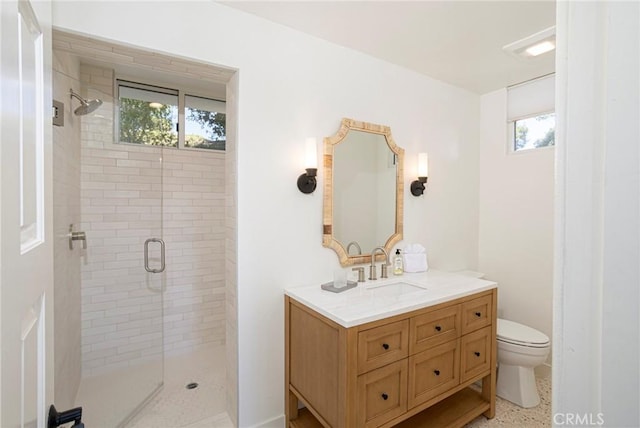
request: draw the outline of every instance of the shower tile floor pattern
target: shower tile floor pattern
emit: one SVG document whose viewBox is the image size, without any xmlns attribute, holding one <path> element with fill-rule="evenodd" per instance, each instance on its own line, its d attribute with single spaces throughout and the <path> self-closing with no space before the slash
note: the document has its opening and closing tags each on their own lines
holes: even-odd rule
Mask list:
<svg viewBox="0 0 640 428">
<path fill-rule="evenodd" d="M 225 412 L 226 402 L 225 383 L 226 379 L 225 366 L 225 349 L 222 345 L 214 348 L 210 348 L 186 355 L 167 359 L 165 365 L 165 385 L 158 395 L 128 424 L 126 428 L 177 428 L 181 427 L 196 428 L 212 427 L 219 428 L 232 428 L 233 424 Z M 194 389 L 187 389 L 186 385 L 192 382 L 198 382 L 198 387 Z"/>
<path fill-rule="evenodd" d="M 233 424 L 225 412 L 225 346 L 212 346 L 184 355 L 169 357 L 165 360 L 165 373 L 164 386 L 134 418 L 126 424 L 126 428 L 232 428 Z M 130 388 L 114 387 L 114 376 L 101 376 L 82 380 L 76 404 L 84 407 L 83 420 L 88 428 L 115 428 L 124 416 L 119 416 L 117 420 L 112 419 L 112 408 L 131 394 Z M 131 375 L 143 378 L 144 369 L 138 367 Z M 187 390 L 186 385 L 192 382 L 197 382 L 199 387 Z M 148 381 L 152 377 L 147 375 L 145 390 L 151 391 Z"/>
<path fill-rule="evenodd" d="M 233 424 L 225 411 L 225 370 L 223 362 L 225 358 L 224 346 L 217 346 L 180 356 L 168 358 L 165 363 L 165 383 L 162 389 L 137 416 L 127 424 L 127 428 L 232 428 Z M 496 401 L 496 416 L 490 420 L 481 415 L 464 428 L 545 428 L 551 426 L 551 383 L 549 378 L 536 378 L 537 384 L 541 399 L 541 403 L 536 408 L 524 409 L 498 397 Z M 104 391 L 110 386 L 106 383 L 93 382 L 90 386 L 98 389 L 99 407 L 85 406 L 85 423 L 88 428 L 114 428 L 119 421 L 109 422 L 107 414 L 112 404 Z M 187 389 L 186 384 L 196 382 L 200 385 L 194 389 Z M 82 384 L 80 392 L 88 393 L 87 384 Z M 105 409 L 106 413 L 101 415 L 97 408 Z M 125 397 L 127 391 L 121 391 Z"/>
</svg>

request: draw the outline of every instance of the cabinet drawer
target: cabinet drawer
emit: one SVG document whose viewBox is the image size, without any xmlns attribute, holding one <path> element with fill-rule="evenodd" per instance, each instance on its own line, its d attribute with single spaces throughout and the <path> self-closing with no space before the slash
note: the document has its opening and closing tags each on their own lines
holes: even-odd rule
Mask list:
<svg viewBox="0 0 640 428">
<path fill-rule="evenodd" d="M 409 320 L 403 320 L 401 321 L 392 323 L 360 332 L 358 334 L 358 374 L 364 373 L 376 368 L 380 367 L 408 356 L 408 342 Z"/>
<path fill-rule="evenodd" d="M 358 377 L 358 398 L 357 427 L 373 427 L 378 426 L 406 412 L 407 408 L 407 358 L 372 371 Z"/>
<path fill-rule="evenodd" d="M 482 329 L 461 337 L 460 356 L 460 362 L 461 382 L 468 380 L 490 369 L 491 355 L 491 325 Z"/>
<path fill-rule="evenodd" d="M 460 336 L 460 317 L 461 305 L 454 305 L 411 318 L 410 323 L 410 354 L 414 354 L 428 349 L 433 346 L 453 340 Z"/>
<path fill-rule="evenodd" d="M 459 339 L 454 340 L 437 346 L 429 350 L 410 356 L 409 360 L 408 408 L 412 408 L 458 385 L 460 381 L 459 372 L 459 364 L 460 354 Z"/>
<path fill-rule="evenodd" d="M 492 295 L 487 295 L 482 297 L 462 303 L 462 334 L 466 334 L 491 324 L 492 312 Z"/>
</svg>

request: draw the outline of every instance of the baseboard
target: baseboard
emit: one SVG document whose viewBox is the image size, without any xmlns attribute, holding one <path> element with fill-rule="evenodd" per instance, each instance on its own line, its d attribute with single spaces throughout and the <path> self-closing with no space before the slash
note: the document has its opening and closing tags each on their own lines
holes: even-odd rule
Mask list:
<svg viewBox="0 0 640 428">
<path fill-rule="evenodd" d="M 286 416 L 282 415 L 252 426 L 251 428 L 281 428 L 285 427 L 285 417 Z"/>
</svg>

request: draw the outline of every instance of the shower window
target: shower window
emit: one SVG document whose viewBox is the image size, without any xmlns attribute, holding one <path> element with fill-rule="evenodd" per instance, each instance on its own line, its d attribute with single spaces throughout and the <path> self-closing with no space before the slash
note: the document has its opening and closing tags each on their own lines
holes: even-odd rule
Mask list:
<svg viewBox="0 0 640 428">
<path fill-rule="evenodd" d="M 119 108 L 118 122 L 119 126 L 119 141 L 123 143 L 172 147 L 178 147 L 178 92 L 168 89 L 120 81 L 118 86 Z"/>
<path fill-rule="evenodd" d="M 185 95 L 185 147 L 207 149 L 224 150 L 226 139 L 225 125 L 226 121 L 225 106 L 224 102 L 196 96 Z"/>
<path fill-rule="evenodd" d="M 179 90 L 126 81 L 117 80 L 118 100 L 117 122 L 119 143 L 162 146 L 178 148 L 215 150 L 224 151 L 226 140 L 226 102 L 194 95 L 187 95 Z"/>
</svg>

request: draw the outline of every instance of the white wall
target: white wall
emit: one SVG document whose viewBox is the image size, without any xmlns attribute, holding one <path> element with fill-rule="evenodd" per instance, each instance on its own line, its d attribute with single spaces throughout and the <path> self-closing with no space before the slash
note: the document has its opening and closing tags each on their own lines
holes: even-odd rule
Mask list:
<svg viewBox="0 0 640 428">
<path fill-rule="evenodd" d="M 507 110 L 506 88 L 481 96 L 479 220 L 479 254 L 478 267 L 489 279 L 499 282 L 498 316 L 534 327 L 551 337 L 552 333 L 554 172 L 554 160 L 555 148 L 546 148 L 527 150 L 515 153 L 508 153 Z"/>
<path fill-rule="evenodd" d="M 478 96 L 398 67 L 211 2 L 156 2 L 151 9 L 148 2 L 54 2 L 54 23 L 57 27 L 239 69 L 237 169 L 238 250 L 239 426 L 246 427 L 280 420 L 284 411 L 283 392 L 283 287 L 327 282 L 338 263 L 335 253 L 322 247 L 322 175 L 314 195 L 302 195 L 294 184 L 303 167 L 305 137 L 333 135 L 343 116 L 390 126 L 396 142 L 405 149 L 405 238 L 427 245 L 431 267 L 449 270 L 477 268 L 478 144 L 479 102 Z M 407 187 L 417 174 L 417 152 L 430 152 L 430 176 L 425 197 L 413 198 Z"/>
<path fill-rule="evenodd" d="M 640 4 L 636 2 L 558 2 L 557 27 L 557 87 L 556 102 L 559 127 L 557 131 L 557 197 L 554 290 L 554 336 L 556 343 L 553 364 L 553 408 L 555 425 L 561 425 L 565 414 L 591 415 L 595 421 L 600 413 L 606 427 L 640 427 L 640 350 L 639 346 L 640 334 L 640 153 L 640 81 Z"/>
</svg>

